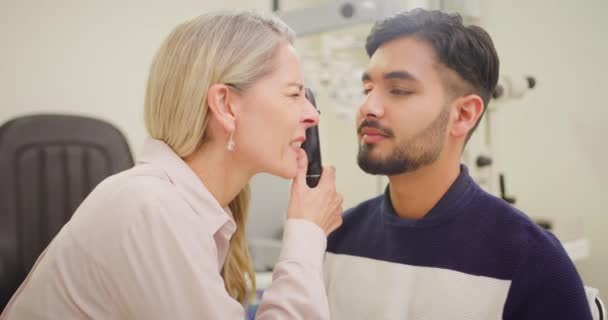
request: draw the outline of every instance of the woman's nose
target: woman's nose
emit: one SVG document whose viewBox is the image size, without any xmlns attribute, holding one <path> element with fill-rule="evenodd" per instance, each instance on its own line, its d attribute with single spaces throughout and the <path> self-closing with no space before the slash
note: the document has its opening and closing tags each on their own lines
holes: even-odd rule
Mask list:
<svg viewBox="0 0 608 320">
<path fill-rule="evenodd" d="M 303 116 L 303 122 L 306 126 L 306 128 L 312 127 L 317 125 L 319 122 L 320 117 L 319 116 L 319 112 L 311 102 L 307 99 L 306 98 L 306 103 L 305 110 Z"/>
</svg>

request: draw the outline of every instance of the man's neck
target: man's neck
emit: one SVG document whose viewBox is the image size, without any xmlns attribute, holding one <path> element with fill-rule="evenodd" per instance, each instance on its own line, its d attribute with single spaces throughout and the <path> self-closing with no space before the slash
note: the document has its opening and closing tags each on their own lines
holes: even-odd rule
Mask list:
<svg viewBox="0 0 608 320">
<path fill-rule="evenodd" d="M 451 159 L 440 159 L 431 164 L 420 168 L 416 171 L 393 176 L 389 176 L 390 186 L 390 197 L 394 210 L 399 217 L 411 219 L 418 219 L 422 218 L 435 206 L 448 190 L 458 177 L 460 173 L 460 163 Z"/>
</svg>

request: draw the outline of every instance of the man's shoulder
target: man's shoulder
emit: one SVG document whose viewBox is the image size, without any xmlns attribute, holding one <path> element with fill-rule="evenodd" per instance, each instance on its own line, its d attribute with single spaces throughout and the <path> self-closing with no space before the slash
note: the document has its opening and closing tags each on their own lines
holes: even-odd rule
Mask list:
<svg viewBox="0 0 608 320">
<path fill-rule="evenodd" d="M 561 243 L 554 234 L 543 228 L 538 224 L 529 216 L 522 211 L 501 199 L 485 192 L 480 195 L 479 204 L 478 206 L 483 213 L 479 215 L 479 228 L 484 229 L 486 244 L 490 250 L 499 249 L 507 252 L 511 252 L 510 259 L 515 259 L 518 261 L 515 265 L 520 266 L 531 257 L 544 257 L 562 261 L 569 262 L 569 259 Z"/>
<path fill-rule="evenodd" d="M 501 238 L 514 238 L 522 242 L 518 245 L 537 246 L 554 246 L 560 242 L 548 231 L 544 229 L 539 225 L 527 214 L 503 200 L 488 193 L 482 191 L 476 203 L 471 206 L 471 210 L 480 211 L 479 219 L 481 224 Z"/>
</svg>

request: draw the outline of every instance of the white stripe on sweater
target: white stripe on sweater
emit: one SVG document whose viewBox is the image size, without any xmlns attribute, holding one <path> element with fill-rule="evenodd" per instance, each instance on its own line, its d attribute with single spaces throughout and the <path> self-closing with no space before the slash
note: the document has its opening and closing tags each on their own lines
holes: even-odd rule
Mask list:
<svg viewBox="0 0 608 320">
<path fill-rule="evenodd" d="M 501 319 L 511 281 L 467 274 L 452 270 L 428 267 L 421 267 L 328 252 L 325 258 L 324 273 L 332 320 L 392 320 L 482 320 Z"/>
</svg>

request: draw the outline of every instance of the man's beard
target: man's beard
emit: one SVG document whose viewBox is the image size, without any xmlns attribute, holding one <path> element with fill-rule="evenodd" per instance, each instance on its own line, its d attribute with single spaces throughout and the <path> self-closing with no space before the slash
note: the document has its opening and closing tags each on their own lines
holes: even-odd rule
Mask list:
<svg viewBox="0 0 608 320">
<path fill-rule="evenodd" d="M 445 134 L 450 114 L 450 109 L 446 106 L 436 118 L 425 128 L 419 132 L 412 138 L 397 146 L 389 156 L 380 158 L 372 155 L 375 144 L 359 144 L 358 164 L 362 170 L 370 174 L 381 175 L 395 175 L 415 171 L 424 166 L 431 164 L 437 160 L 443 150 Z M 382 131 L 387 134 L 388 139 L 395 138 L 391 130 L 381 128 L 376 122 L 364 120 L 358 130 L 366 126 L 375 128 Z"/>
</svg>

